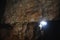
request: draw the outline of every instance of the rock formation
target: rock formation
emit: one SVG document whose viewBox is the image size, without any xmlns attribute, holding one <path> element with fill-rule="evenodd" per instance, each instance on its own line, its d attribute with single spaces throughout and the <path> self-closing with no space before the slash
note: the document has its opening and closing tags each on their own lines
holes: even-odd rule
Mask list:
<svg viewBox="0 0 60 40">
<path fill-rule="evenodd" d="M 39 32 L 39 27 L 38 26 L 36 26 L 36 23 L 38 24 L 39 20 L 44 19 L 44 20 L 53 20 L 56 17 L 58 16 L 58 10 L 59 10 L 59 7 L 58 7 L 58 0 L 6 0 L 6 6 L 5 6 L 5 11 L 2 19 L 5 24 L 9 24 L 13 28 L 9 30 L 9 35 L 8 36 L 6 36 L 6 38 L 4 40 L 38 40 L 38 39 L 40 36 L 37 36 L 38 34 L 41 35 L 39 34 L 40 32 Z M 37 29 L 35 30 L 35 28 Z M 36 27 L 35 26 L 36 26 Z M 37 27 L 37 28 L 36 28 Z M 37 30 L 37 31 L 36 31 Z"/>
</svg>

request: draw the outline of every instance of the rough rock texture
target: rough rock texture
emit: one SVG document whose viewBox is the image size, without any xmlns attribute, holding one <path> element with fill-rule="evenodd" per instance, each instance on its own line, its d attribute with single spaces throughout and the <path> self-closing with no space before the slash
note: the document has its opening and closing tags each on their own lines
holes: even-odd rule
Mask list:
<svg viewBox="0 0 60 40">
<path fill-rule="evenodd" d="M 38 21 L 42 16 L 44 19 L 51 20 L 57 16 L 58 14 L 58 8 L 59 10 L 58 5 L 58 0 L 7 0 L 5 13 L 4 16 L 5 23 L 9 23 L 12 24 L 16 22 L 38 22 Z"/>
<path fill-rule="evenodd" d="M 57 15 L 58 17 L 58 8 L 59 10 L 58 5 L 58 0 L 7 0 L 6 6 L 5 9 L 6 7 L 5 12 L 3 16 L 3 20 L 5 24 L 7 24 L 11 25 L 12 29 L 10 30 L 9 31 L 9 35 L 7 36 L 6 37 L 4 40 L 38 40 L 38 38 L 40 37 L 40 33 L 39 36 L 37 36 L 39 31 L 39 26 L 37 29 L 35 26 L 36 25 L 35 22 L 37 22 L 41 19 L 48 20 L 53 20 Z M 34 29 L 36 28 L 36 30 Z"/>
</svg>

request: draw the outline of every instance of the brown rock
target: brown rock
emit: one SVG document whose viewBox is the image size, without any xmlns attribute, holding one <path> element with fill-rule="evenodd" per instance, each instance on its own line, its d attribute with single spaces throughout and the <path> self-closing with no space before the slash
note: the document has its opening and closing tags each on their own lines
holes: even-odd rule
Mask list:
<svg viewBox="0 0 60 40">
<path fill-rule="evenodd" d="M 58 0 L 7 0 L 5 12 L 3 16 L 4 23 L 7 24 L 9 23 L 13 28 L 10 30 L 10 34 L 9 35 L 11 36 L 8 36 L 4 39 L 7 40 L 37 40 L 35 39 L 34 38 L 34 32 L 35 28 L 34 30 L 35 26 L 35 23 L 32 22 L 37 22 L 41 19 L 52 20 L 57 16 L 58 16 L 58 5 L 57 7 L 58 3 Z M 38 37 L 37 35 L 36 39 Z M 37 33 L 36 31 L 35 33 Z M 38 29 L 37 28 L 37 30 L 38 30 Z"/>
</svg>

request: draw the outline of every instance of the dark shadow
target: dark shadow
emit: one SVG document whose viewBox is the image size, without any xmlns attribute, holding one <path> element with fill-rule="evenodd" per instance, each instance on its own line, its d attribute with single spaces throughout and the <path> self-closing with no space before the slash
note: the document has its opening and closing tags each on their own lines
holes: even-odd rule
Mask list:
<svg viewBox="0 0 60 40">
<path fill-rule="evenodd" d="M 1 22 L 2 17 L 3 19 L 3 15 L 5 10 L 6 3 L 6 0 L 0 0 L 0 24 Z"/>
</svg>

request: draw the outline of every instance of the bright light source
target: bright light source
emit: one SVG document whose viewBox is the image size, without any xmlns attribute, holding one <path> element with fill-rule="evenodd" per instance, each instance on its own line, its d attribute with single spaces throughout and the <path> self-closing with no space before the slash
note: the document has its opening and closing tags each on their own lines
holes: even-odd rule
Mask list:
<svg viewBox="0 0 60 40">
<path fill-rule="evenodd" d="M 41 28 L 47 25 L 47 22 L 45 21 L 41 21 L 39 25 L 40 29 Z"/>
<path fill-rule="evenodd" d="M 39 23 L 43 26 L 46 26 L 47 24 L 47 22 L 46 21 L 42 21 Z"/>
</svg>

